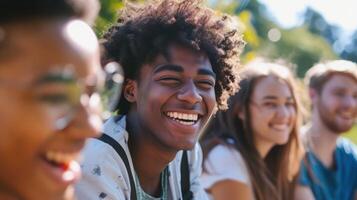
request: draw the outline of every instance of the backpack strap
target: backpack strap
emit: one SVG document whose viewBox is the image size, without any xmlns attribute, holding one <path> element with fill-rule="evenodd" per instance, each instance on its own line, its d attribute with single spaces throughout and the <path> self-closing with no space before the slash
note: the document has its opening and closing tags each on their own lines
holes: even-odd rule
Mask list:
<svg viewBox="0 0 357 200">
<path fill-rule="evenodd" d="M 106 134 L 103 133 L 98 139 L 106 143 L 112 147 L 118 154 L 122 159 L 124 163 L 129 176 L 130 183 L 131 189 L 131 200 L 137 200 L 135 184 L 132 172 L 130 167 L 128 158 L 124 150 L 120 144 L 115 140 L 111 137 Z M 193 199 L 193 194 L 191 190 L 190 192 L 190 173 L 187 154 L 187 151 L 185 150 L 182 155 L 181 164 L 181 189 L 183 200 L 189 200 Z"/>
<path fill-rule="evenodd" d="M 127 172 L 129 176 L 130 183 L 131 189 L 131 196 L 130 194 L 131 200 L 137 200 L 135 184 L 132 172 L 130 167 L 128 158 L 122 146 L 115 140 L 111 137 L 103 133 L 98 139 L 108 144 L 116 151 L 123 161 L 125 165 Z"/>
<path fill-rule="evenodd" d="M 190 192 L 190 173 L 188 159 L 186 150 L 184 150 L 182 155 L 181 164 L 181 189 L 183 200 L 189 200 L 193 199 L 193 194 L 191 190 Z"/>
</svg>

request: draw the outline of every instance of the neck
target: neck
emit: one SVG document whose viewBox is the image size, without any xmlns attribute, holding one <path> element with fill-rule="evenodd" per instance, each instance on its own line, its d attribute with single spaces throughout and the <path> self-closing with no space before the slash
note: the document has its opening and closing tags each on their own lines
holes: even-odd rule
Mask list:
<svg viewBox="0 0 357 200">
<path fill-rule="evenodd" d="M 313 153 L 317 156 L 324 165 L 329 168 L 333 167 L 334 161 L 334 153 L 336 146 L 336 142 L 339 137 L 339 134 L 334 132 L 327 128 L 323 122 L 321 120 L 317 113 L 313 113 L 311 126 L 307 129 L 306 134 L 306 135 L 308 139 L 308 143 L 309 147 Z"/>
<path fill-rule="evenodd" d="M 261 141 L 256 141 L 255 143 L 256 149 L 257 147 L 258 152 L 262 159 L 264 159 L 272 148 L 273 146 L 273 144 Z"/>
<path fill-rule="evenodd" d="M 165 149 L 154 137 L 153 139 L 150 133 L 149 135 L 147 130 L 144 130 L 140 124 L 138 124 L 139 121 L 136 114 L 131 113 L 127 117 L 127 125 L 129 129 L 129 148 L 132 158 L 134 167 L 139 179 L 142 189 L 147 193 L 153 196 L 156 196 L 160 194 L 161 188 L 160 182 L 161 174 L 171 161 L 175 158 L 177 151 Z"/>
</svg>

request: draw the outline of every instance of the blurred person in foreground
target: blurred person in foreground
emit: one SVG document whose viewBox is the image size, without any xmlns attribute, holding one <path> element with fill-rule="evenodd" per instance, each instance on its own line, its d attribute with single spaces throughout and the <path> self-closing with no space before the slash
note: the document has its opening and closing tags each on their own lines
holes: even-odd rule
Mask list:
<svg viewBox="0 0 357 200">
<path fill-rule="evenodd" d="M 311 99 L 312 111 L 310 123 L 304 128 L 303 135 L 303 141 L 307 152 L 302 163 L 300 178 L 300 185 L 296 191 L 296 199 L 305 200 L 350 200 L 357 199 L 357 146 L 345 138 L 341 138 L 341 134 L 351 129 L 356 122 L 357 110 L 357 64 L 352 62 L 343 60 L 335 60 L 313 66 L 307 73 L 306 78 L 306 82 L 309 88 L 309 95 Z"/>
<path fill-rule="evenodd" d="M 111 118 L 104 124 L 104 135 L 99 139 L 93 139 L 85 149 L 85 159 L 82 167 L 84 175 L 77 188 L 78 197 L 83 200 L 108 199 L 157 199 L 168 200 L 188 199 L 205 200 L 206 196 L 199 182 L 202 158 L 201 149 L 196 140 L 216 108 L 222 109 L 226 108 L 226 98 L 237 90 L 239 56 L 244 43 L 233 18 L 226 15 L 221 15 L 206 7 L 198 0 L 161 0 L 159 1 L 148 1 L 142 4 L 127 4 L 120 13 L 118 21 L 106 34 L 104 43 L 106 58 L 120 63 L 124 70 L 125 80 L 118 108 L 119 115 Z"/>
<path fill-rule="evenodd" d="M 51 200 L 74 199 L 73 183 L 80 177 L 80 168 L 78 162 L 78 158 L 87 138 L 97 136 L 101 125 L 98 108 L 100 104 L 96 86 L 102 79 L 97 38 L 88 24 L 92 22 L 98 11 L 98 3 L 94 0 L 87 1 L 79 0 L 29 0 L 25 1 L 9 0 L 1 0 L 0 5 L 0 124 L 1 129 L 0 140 L 0 200 L 16 200 L 20 199 L 33 200 Z"/>
<path fill-rule="evenodd" d="M 200 141 L 202 145 L 204 156 L 202 180 L 202 185 L 214 200 L 286 200 L 293 198 L 293 192 L 296 182 L 302 151 L 298 136 L 300 118 L 299 101 L 294 77 L 288 68 L 281 64 L 259 61 L 255 61 L 244 68 L 240 74 L 241 78 L 239 92 L 229 99 L 229 109 L 225 111 L 219 111 L 206 130 Z"/>
</svg>

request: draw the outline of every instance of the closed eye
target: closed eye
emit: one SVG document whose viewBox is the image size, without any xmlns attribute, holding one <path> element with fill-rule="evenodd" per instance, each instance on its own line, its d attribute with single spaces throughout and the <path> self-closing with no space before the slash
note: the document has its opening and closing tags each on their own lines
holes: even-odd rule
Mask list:
<svg viewBox="0 0 357 200">
<path fill-rule="evenodd" d="M 160 78 L 158 81 L 163 84 L 166 85 L 177 85 L 181 83 L 181 80 L 177 78 L 173 77 L 162 77 L 164 78 Z"/>
<path fill-rule="evenodd" d="M 201 81 L 196 81 L 196 84 L 200 87 L 204 89 L 210 89 L 214 87 L 215 85 L 216 84 L 212 81 L 208 80 L 199 80 Z"/>
</svg>

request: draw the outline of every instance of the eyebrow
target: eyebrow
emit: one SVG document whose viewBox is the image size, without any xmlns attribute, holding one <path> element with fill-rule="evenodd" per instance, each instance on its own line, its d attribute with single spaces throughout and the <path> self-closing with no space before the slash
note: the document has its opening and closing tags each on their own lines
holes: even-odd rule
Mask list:
<svg viewBox="0 0 357 200">
<path fill-rule="evenodd" d="M 158 73 L 162 71 L 167 71 L 182 72 L 184 71 L 182 67 L 178 65 L 170 64 L 163 64 L 165 65 L 160 65 L 156 67 L 154 68 L 156 68 L 153 73 Z"/>
<path fill-rule="evenodd" d="M 157 66 L 155 70 L 154 69 L 154 73 L 158 73 L 162 71 L 172 71 L 182 73 L 184 70 L 182 66 L 171 64 L 164 64 L 166 65 L 161 65 Z M 207 75 L 211 76 L 215 79 L 216 79 L 216 75 L 213 71 L 205 69 L 199 69 L 198 72 L 199 75 Z"/>
</svg>

